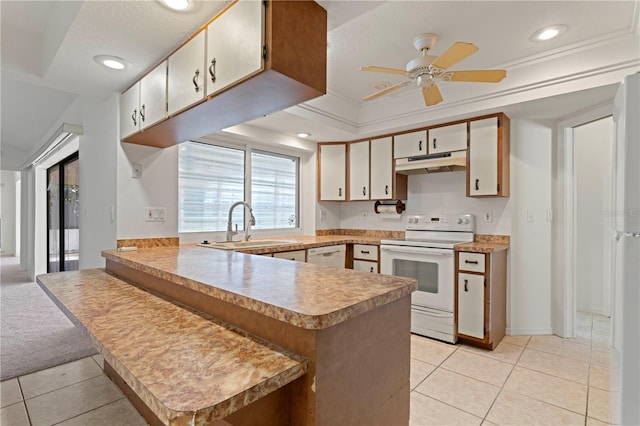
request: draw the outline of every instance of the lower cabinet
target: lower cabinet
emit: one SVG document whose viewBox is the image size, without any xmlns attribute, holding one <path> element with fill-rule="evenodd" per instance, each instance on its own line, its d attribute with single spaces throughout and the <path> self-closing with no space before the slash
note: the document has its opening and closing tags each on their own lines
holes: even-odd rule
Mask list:
<svg viewBox="0 0 640 426">
<path fill-rule="evenodd" d="M 493 350 L 504 337 L 506 329 L 506 316 L 507 250 L 488 253 L 456 252 L 456 304 L 455 311 L 458 341 Z"/>
<path fill-rule="evenodd" d="M 294 250 L 296 251 L 279 252 L 273 253 L 273 257 L 302 262 L 306 262 L 306 250 Z"/>
<path fill-rule="evenodd" d="M 354 244 L 353 249 L 353 270 L 364 272 L 379 273 L 379 258 L 378 253 L 379 247 L 376 245 Z"/>
</svg>

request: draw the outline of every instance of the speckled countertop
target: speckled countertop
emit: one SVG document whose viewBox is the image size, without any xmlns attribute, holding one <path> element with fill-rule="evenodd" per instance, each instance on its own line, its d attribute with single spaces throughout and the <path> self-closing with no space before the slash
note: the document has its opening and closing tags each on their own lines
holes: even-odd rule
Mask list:
<svg viewBox="0 0 640 426">
<path fill-rule="evenodd" d="M 301 236 L 274 238 L 275 240 L 279 239 L 293 242 L 290 244 L 267 247 L 250 248 L 238 250 L 244 253 L 256 254 L 260 254 L 300 250 L 313 248 L 337 244 L 357 244 L 380 245 L 381 236 L 363 236 L 326 235 L 322 236 Z"/>
<path fill-rule="evenodd" d="M 37 277 L 38 283 L 73 322 L 88 333 L 92 341 L 107 361 L 120 376 L 166 425 L 205 425 L 222 418 L 300 377 L 308 371 L 308 360 L 256 338 L 208 316 L 176 305 L 122 281 L 101 270 L 94 269 L 42 275 Z M 175 368 L 186 365 L 190 368 Z"/>
<path fill-rule="evenodd" d="M 509 249 L 510 237 L 507 235 L 488 235 L 476 234 L 474 237 L 474 242 L 459 244 L 454 246 L 454 251 L 460 251 L 482 253 L 491 253 Z"/>
<path fill-rule="evenodd" d="M 364 273 L 351 270 L 334 268 L 280 259 L 190 245 L 175 247 L 163 247 L 120 252 L 115 250 L 102 251 L 103 256 L 108 260 L 172 282 L 218 299 L 306 329 L 321 329 L 326 328 L 406 296 L 416 289 L 416 280 L 397 276 Z M 290 246 L 289 250 L 310 247 L 305 243 L 322 245 L 347 241 L 365 244 L 373 244 L 374 240 L 367 237 L 347 238 L 343 236 L 285 238 L 301 242 Z"/>
</svg>

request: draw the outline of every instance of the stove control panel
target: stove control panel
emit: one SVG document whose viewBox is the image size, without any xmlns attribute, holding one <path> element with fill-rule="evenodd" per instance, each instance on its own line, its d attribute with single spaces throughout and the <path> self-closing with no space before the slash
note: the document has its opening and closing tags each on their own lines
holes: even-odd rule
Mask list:
<svg viewBox="0 0 640 426">
<path fill-rule="evenodd" d="M 406 230 L 427 230 L 475 232 L 475 216 L 468 214 L 421 214 L 419 215 L 409 215 L 407 218 Z"/>
</svg>

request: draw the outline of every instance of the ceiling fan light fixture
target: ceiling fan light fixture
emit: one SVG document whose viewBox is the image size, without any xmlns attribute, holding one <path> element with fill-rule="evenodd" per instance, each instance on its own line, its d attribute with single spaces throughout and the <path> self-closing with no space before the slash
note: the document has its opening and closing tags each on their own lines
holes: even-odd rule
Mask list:
<svg viewBox="0 0 640 426">
<path fill-rule="evenodd" d="M 97 55 L 93 58 L 96 63 L 102 66 L 115 70 L 122 70 L 126 68 L 130 67 L 130 64 L 122 58 L 110 55 Z"/>
<path fill-rule="evenodd" d="M 566 25 L 558 24 L 554 25 L 545 27 L 538 30 L 530 37 L 530 41 L 537 42 L 544 42 L 556 38 L 564 33 L 568 29 Z"/>
<path fill-rule="evenodd" d="M 370 85 L 371 88 L 378 91 L 381 90 L 391 87 L 393 85 L 389 82 L 383 81 L 381 82 L 375 82 Z"/>
</svg>

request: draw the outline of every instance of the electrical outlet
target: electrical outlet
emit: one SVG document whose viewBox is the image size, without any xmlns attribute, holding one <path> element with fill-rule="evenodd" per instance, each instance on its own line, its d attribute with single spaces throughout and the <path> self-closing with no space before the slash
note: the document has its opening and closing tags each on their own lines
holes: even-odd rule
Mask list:
<svg viewBox="0 0 640 426">
<path fill-rule="evenodd" d="M 547 210 L 547 222 L 553 222 L 553 210 Z"/>
<path fill-rule="evenodd" d="M 484 214 L 484 222 L 492 222 L 493 218 L 492 215 L 492 211 L 486 211 Z"/>
<path fill-rule="evenodd" d="M 532 210 L 527 210 L 526 215 L 527 213 L 527 222 L 531 222 L 531 223 L 535 222 L 535 219 L 534 214 Z"/>
</svg>

